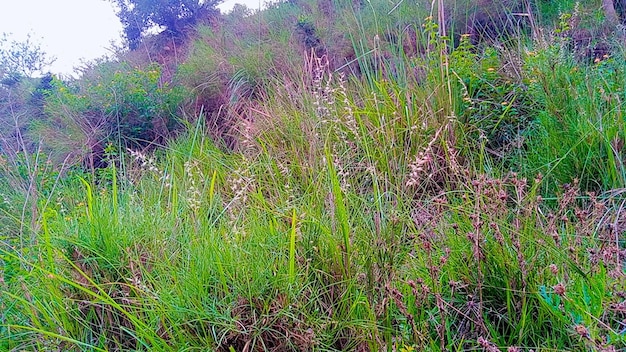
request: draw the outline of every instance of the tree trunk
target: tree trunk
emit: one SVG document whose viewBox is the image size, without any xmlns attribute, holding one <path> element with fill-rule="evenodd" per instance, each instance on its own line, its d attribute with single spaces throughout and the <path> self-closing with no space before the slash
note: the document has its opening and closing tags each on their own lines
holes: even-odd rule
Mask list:
<svg viewBox="0 0 626 352">
<path fill-rule="evenodd" d="M 602 4 L 606 19 L 607 24 L 616 25 L 620 22 L 619 16 L 617 12 L 615 7 L 614 0 L 602 0 Z"/>
</svg>

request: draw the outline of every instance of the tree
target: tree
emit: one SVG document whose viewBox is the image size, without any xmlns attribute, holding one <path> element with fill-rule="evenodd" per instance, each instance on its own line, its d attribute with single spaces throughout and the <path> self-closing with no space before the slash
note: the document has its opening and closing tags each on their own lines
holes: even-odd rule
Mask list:
<svg viewBox="0 0 626 352">
<path fill-rule="evenodd" d="M 118 16 L 123 25 L 126 38 L 130 49 L 136 49 L 140 41 L 146 30 L 156 27 L 161 27 L 175 35 L 180 34 L 185 27 L 195 23 L 201 18 L 209 15 L 216 10 L 215 6 L 224 0 L 111 0 L 118 8 Z"/>
<path fill-rule="evenodd" d="M 0 83 L 11 86 L 16 83 L 23 77 L 33 77 L 36 75 L 42 75 L 45 70 L 55 61 L 55 58 L 48 56 L 43 50 L 39 44 L 33 41 L 29 33 L 25 41 L 19 41 L 11 39 L 9 34 L 3 33 L 0 39 Z"/>
<path fill-rule="evenodd" d="M 36 117 L 42 116 L 44 100 L 51 87 L 53 76 L 49 73 L 43 74 L 53 62 L 54 58 L 47 55 L 39 44 L 29 34 L 24 41 L 14 40 L 10 34 L 2 33 L 0 37 L 0 153 L 14 155 L 19 151 L 26 151 L 36 143 L 25 135 L 29 125 Z"/>
</svg>

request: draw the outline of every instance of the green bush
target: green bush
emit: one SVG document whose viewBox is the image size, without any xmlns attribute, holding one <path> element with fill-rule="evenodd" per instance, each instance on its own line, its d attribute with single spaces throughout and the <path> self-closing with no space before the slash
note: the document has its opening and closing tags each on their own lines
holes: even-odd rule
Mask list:
<svg viewBox="0 0 626 352">
<path fill-rule="evenodd" d="M 168 136 L 180 126 L 177 115 L 185 96 L 184 88 L 171 85 L 163 79 L 161 67 L 156 64 L 150 64 L 144 68 L 138 67 L 133 68 L 126 64 L 101 65 L 97 71 L 77 82 L 66 83 L 56 80 L 54 92 L 47 98 L 45 110 L 50 122 L 60 122 L 65 125 L 78 125 L 83 132 L 88 127 L 95 127 L 102 138 L 126 144 L 145 145 Z"/>
<path fill-rule="evenodd" d="M 465 133 L 466 141 L 472 150 L 481 150 L 483 154 L 494 160 L 505 163 L 505 167 L 519 170 L 514 162 L 526 144 L 525 138 L 533 124 L 535 104 L 532 100 L 527 88 L 521 80 L 508 74 L 500 57 L 500 52 L 492 47 L 476 47 L 471 44 L 469 35 L 463 35 L 459 45 L 450 55 L 450 67 L 457 90 L 462 98 L 457 109 L 457 113 Z"/>
</svg>

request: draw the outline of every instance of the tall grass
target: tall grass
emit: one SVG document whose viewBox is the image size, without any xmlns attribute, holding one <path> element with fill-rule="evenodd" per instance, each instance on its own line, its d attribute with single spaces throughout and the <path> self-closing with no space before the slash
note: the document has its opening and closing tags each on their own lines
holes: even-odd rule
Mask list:
<svg viewBox="0 0 626 352">
<path fill-rule="evenodd" d="M 538 113 L 538 121 L 536 133 L 531 139 L 530 147 L 536 152 L 529 154 L 529 167 L 546 175 L 551 182 L 550 186 L 569 182 L 575 178 L 579 179 L 584 190 L 597 191 L 621 188 L 625 186 L 624 152 L 619 141 L 624 139 L 624 118 L 622 112 L 624 93 L 620 87 L 624 81 L 624 64 L 619 55 L 587 66 L 574 61 L 573 57 L 554 52 L 558 49 L 554 47 L 544 53 L 534 54 L 528 60 L 530 72 L 536 73 L 530 81 L 533 94 L 546 108 Z"/>
<path fill-rule="evenodd" d="M 153 154 L 110 146 L 107 167 L 91 174 L 78 171 L 57 175 L 54 188 L 36 187 L 38 199 L 9 192 L 16 168 L 1 165 L 0 194 L 22 200 L 24 207 L 2 205 L 0 216 L 14 220 L 0 247 L 0 348 L 6 350 L 114 351 L 119 350 L 315 351 L 522 350 L 618 350 L 626 348 L 624 317 L 625 278 L 623 170 L 622 65 L 615 59 L 584 66 L 554 47 L 483 48 L 462 40 L 456 48 L 432 17 L 413 29 L 424 51 L 410 54 L 398 42 L 368 45 L 370 22 L 381 32 L 393 26 L 386 14 L 402 17 L 411 12 L 402 4 L 383 11 L 374 7 L 345 10 L 360 27 L 352 34 L 361 76 L 345 75 L 326 57 L 312 54 L 300 64 L 263 78 L 263 88 L 252 101 L 241 98 L 230 112 L 236 148 L 230 150 L 211 139 L 213 125 L 198 118 L 186 133 Z M 206 45 L 212 34 L 206 33 L 180 75 L 190 81 L 203 64 L 196 55 L 220 56 L 217 49 Z M 298 9 L 287 3 L 267 15 L 286 19 Z M 377 57 L 378 45 L 392 45 L 397 57 Z M 20 223 L 29 229 L 32 239 L 17 247 Z M 35 199 L 33 220 L 19 215 Z M 42 183 L 34 168 L 26 169 L 24 177 Z M 254 66 L 249 56 L 243 55 L 244 69 Z M 236 91 L 244 83 L 230 80 Z M 376 18 L 364 16 L 374 10 Z"/>
</svg>

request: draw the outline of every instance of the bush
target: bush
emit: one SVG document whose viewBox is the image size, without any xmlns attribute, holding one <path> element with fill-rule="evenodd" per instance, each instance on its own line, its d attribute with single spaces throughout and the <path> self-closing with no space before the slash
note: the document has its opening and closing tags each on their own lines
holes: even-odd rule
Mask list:
<svg viewBox="0 0 626 352">
<path fill-rule="evenodd" d="M 525 137 L 532 125 L 534 105 L 526 87 L 516 78 L 511 76 L 506 72 L 498 50 L 491 47 L 476 47 L 471 44 L 469 35 L 463 35 L 459 45 L 452 53 L 450 62 L 452 72 L 456 79 L 457 87 L 462 98 L 459 102 L 458 115 L 462 123 L 469 143 L 472 147 L 485 151 L 492 159 L 507 162 L 514 158 L 525 145 Z M 513 165 L 505 165 L 509 168 Z"/>
<path fill-rule="evenodd" d="M 54 87 L 52 92 L 47 99 L 45 108 L 46 118 L 32 129 L 42 135 L 47 144 L 63 156 L 75 153 L 80 160 L 90 154 L 103 152 L 102 147 L 108 139 L 116 144 L 143 146 L 163 140 L 179 127 L 179 121 L 176 116 L 180 105 L 184 98 L 184 88 L 174 87 L 161 79 L 161 67 L 153 63 L 144 68 L 133 68 L 125 64 L 102 65 L 88 77 L 84 77 L 80 84 L 56 80 L 52 83 Z"/>
</svg>

